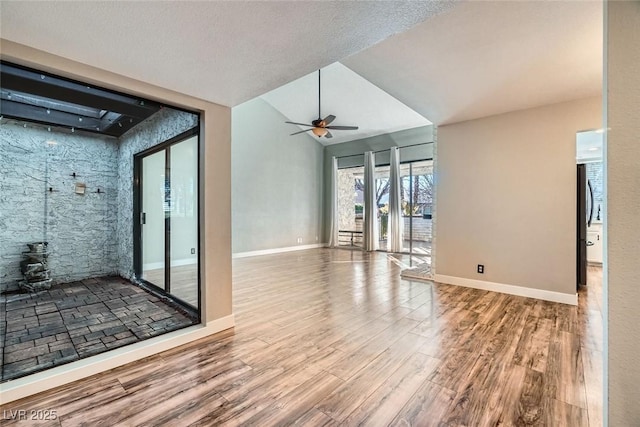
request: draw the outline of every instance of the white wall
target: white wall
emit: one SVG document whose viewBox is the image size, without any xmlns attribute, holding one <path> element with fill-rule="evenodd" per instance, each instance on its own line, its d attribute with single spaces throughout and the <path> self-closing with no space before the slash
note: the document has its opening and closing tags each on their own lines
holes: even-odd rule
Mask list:
<svg viewBox="0 0 640 427">
<path fill-rule="evenodd" d="M 233 108 L 232 113 L 232 243 L 233 253 L 239 253 L 321 243 L 323 146 L 306 134 L 289 136 L 299 128 L 283 123 L 288 119 L 264 101 L 257 98 Z"/>
<path fill-rule="evenodd" d="M 640 426 L 640 296 L 640 34 L 640 1 L 624 2 L 610 1 L 605 4 L 605 33 L 606 41 L 605 45 L 606 125 L 609 129 L 606 139 L 607 208 L 606 225 L 607 268 L 605 272 L 608 292 L 608 382 L 608 417 L 610 426 Z"/>
<path fill-rule="evenodd" d="M 438 127 L 437 192 L 437 279 L 459 284 L 463 281 L 476 280 L 539 290 L 533 296 L 571 302 L 559 293 L 576 299 L 576 172 L 575 151 L 576 131 L 601 127 L 601 98 L 597 97 L 514 112 Z M 485 265 L 485 274 L 476 273 L 477 264 Z"/>
</svg>

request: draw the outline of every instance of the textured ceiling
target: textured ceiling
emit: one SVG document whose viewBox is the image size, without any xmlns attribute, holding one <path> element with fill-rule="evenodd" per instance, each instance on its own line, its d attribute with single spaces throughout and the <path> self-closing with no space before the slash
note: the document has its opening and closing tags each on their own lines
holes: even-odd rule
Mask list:
<svg viewBox="0 0 640 427">
<path fill-rule="evenodd" d="M 388 39 L 341 62 L 436 124 L 446 124 L 516 110 L 586 97 L 600 95 L 602 82 L 603 6 L 601 2 L 569 2 L 526 1 L 522 2 L 466 2 L 411 29 Z"/>
<path fill-rule="evenodd" d="M 0 36 L 4 38 L 78 61 L 224 105 L 235 106 L 338 61 L 434 123 L 445 124 L 526 108 L 601 94 L 602 68 L 602 3 L 598 1 L 450 2 L 140 2 L 13 2 L 1 1 Z M 339 111 L 340 124 L 351 124 L 355 113 Z M 292 120 L 307 119 L 301 106 L 300 117 L 286 113 Z"/>
<path fill-rule="evenodd" d="M 15 2 L 1 1 L 0 6 L 0 37 L 84 63 L 224 105 L 233 106 L 253 98 L 370 46 L 392 35 L 403 31 L 452 6 L 450 2 L 300 2 L 199 1 L 138 2 L 132 1 L 88 2 Z"/>
<path fill-rule="evenodd" d="M 333 139 L 315 138 L 324 145 L 339 143 L 431 124 L 429 121 L 402 103 L 340 63 L 335 63 L 321 70 L 322 117 L 332 114 L 338 118 L 331 125 L 354 125 L 359 127 L 357 131 L 332 130 Z M 318 75 L 317 71 L 260 96 L 291 121 L 308 123 L 318 118 Z M 291 125 L 291 133 L 308 128 Z"/>
</svg>

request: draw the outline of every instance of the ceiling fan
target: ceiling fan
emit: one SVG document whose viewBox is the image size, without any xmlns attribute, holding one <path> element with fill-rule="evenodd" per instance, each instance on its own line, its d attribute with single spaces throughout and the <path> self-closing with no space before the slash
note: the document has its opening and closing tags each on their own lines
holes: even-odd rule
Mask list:
<svg viewBox="0 0 640 427">
<path fill-rule="evenodd" d="M 337 118 L 333 115 L 329 115 L 323 119 L 321 117 L 321 79 L 320 70 L 318 70 L 318 119 L 314 120 L 310 124 L 287 121 L 285 123 L 303 126 L 310 126 L 310 128 L 308 129 L 292 133 L 291 135 L 295 135 L 311 131 L 315 135 L 319 137 L 332 138 L 332 133 L 328 130 L 357 130 L 358 126 L 331 126 L 331 123 Z"/>
</svg>

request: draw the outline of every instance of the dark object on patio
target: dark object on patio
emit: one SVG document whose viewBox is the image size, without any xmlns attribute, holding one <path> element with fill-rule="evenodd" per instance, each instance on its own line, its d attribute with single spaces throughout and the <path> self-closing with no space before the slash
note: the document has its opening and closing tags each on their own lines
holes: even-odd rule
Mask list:
<svg viewBox="0 0 640 427">
<path fill-rule="evenodd" d="M 35 292 L 50 289 L 53 281 L 50 277 L 50 271 L 48 267 L 48 258 L 49 254 L 47 250 L 48 242 L 35 242 L 33 243 L 28 243 L 29 251 L 22 253 L 24 260 L 20 262 L 21 271 L 25 280 L 19 284 L 21 290 L 28 292 Z"/>
</svg>

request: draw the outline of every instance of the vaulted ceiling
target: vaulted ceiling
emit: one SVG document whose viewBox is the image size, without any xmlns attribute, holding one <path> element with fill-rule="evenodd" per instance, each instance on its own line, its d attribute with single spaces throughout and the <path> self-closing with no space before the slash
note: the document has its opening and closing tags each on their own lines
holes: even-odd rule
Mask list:
<svg viewBox="0 0 640 427">
<path fill-rule="evenodd" d="M 600 95 L 602 86 L 603 58 L 603 4 L 598 1 L 499 1 L 470 1 L 459 5 L 445 14 L 440 15 L 341 61 L 346 65 L 436 124 L 452 123 L 527 108 Z"/>
<path fill-rule="evenodd" d="M 429 125 L 431 122 L 401 102 L 340 63 L 335 63 L 321 69 L 321 113 L 322 119 L 330 114 L 337 117 L 331 125 L 356 125 L 358 130 L 332 130 L 330 139 L 322 137 L 316 139 L 324 145 L 335 144 L 382 134 Z M 318 73 L 317 71 L 260 96 L 291 121 L 309 123 L 318 118 Z M 310 127 L 291 125 L 291 132 L 308 129 Z"/>
<path fill-rule="evenodd" d="M 379 42 L 453 6 L 450 2 L 435 2 L 265 1 L 166 1 L 4 2 L 0 3 L 0 35 L 4 38 L 110 71 L 231 107 L 258 96 Z"/>
<path fill-rule="evenodd" d="M 114 72 L 228 106 L 237 105 L 338 61 L 436 124 L 449 123 L 498 113 L 600 94 L 602 75 L 602 4 L 598 2 L 294 2 L 0 2 L 0 37 Z M 348 113 L 340 113 L 340 121 L 352 122 Z"/>
</svg>

